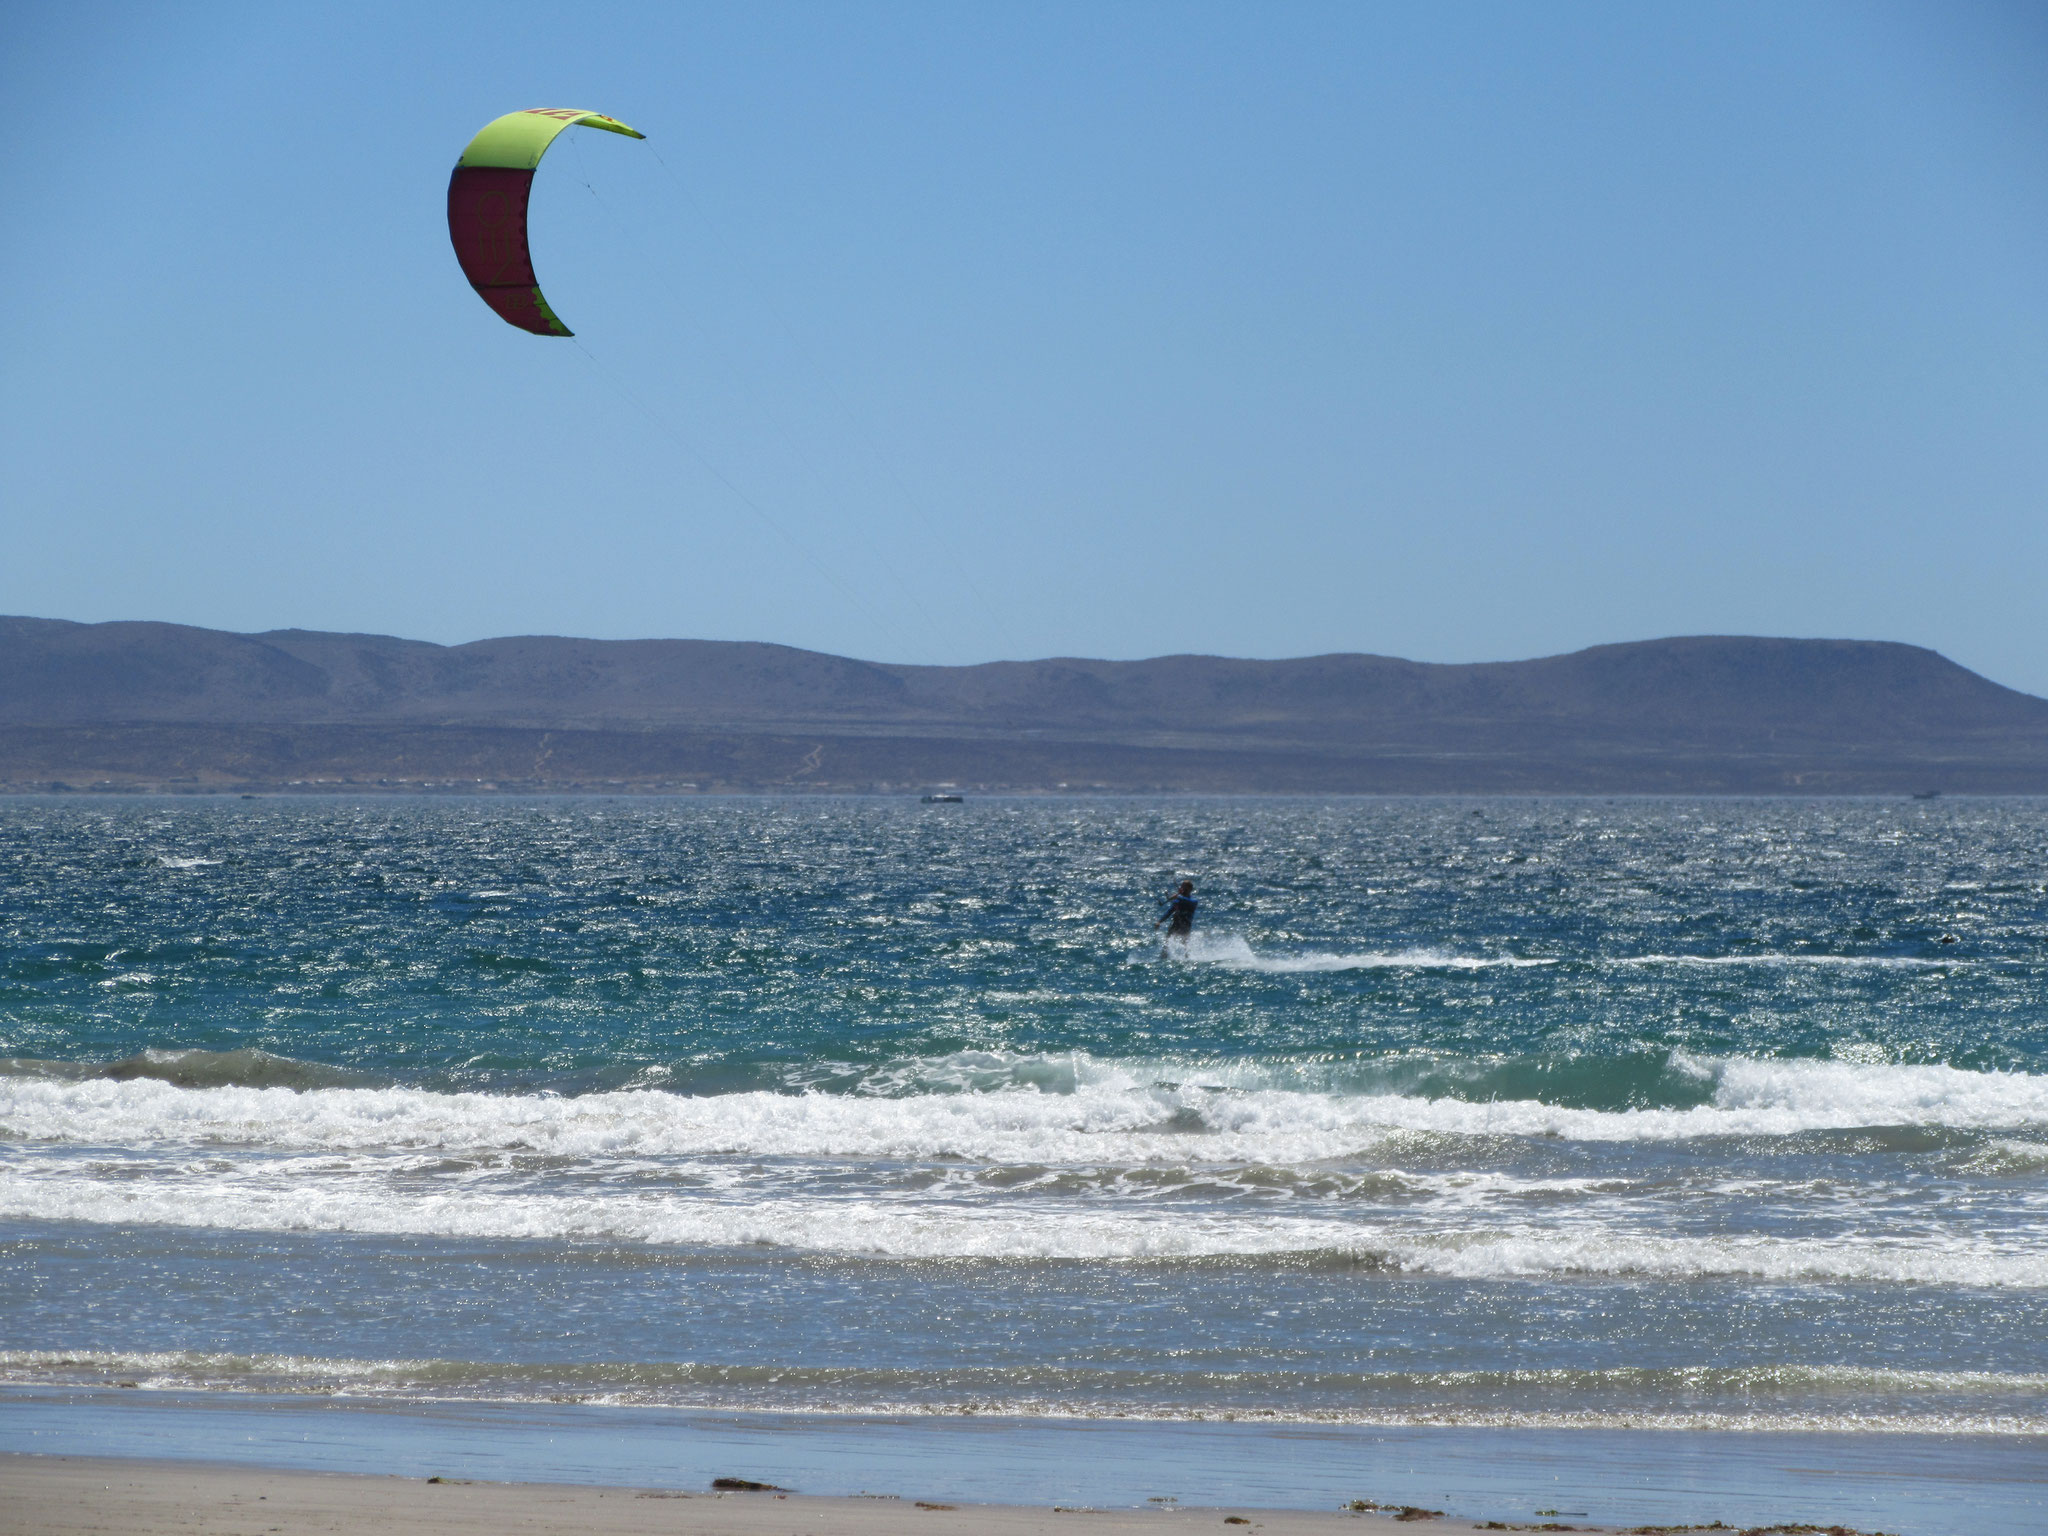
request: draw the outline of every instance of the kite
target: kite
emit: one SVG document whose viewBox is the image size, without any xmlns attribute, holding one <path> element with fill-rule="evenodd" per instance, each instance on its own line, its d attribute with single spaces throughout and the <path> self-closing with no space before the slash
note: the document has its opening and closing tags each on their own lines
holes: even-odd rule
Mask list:
<svg viewBox="0 0 2048 1536">
<path fill-rule="evenodd" d="M 473 137 L 454 169 L 447 194 L 450 239 L 465 276 L 485 303 L 509 324 L 537 335 L 567 337 L 573 334 L 554 313 L 541 293 L 531 262 L 527 224 L 528 199 L 535 170 L 554 139 L 567 127 L 581 125 L 644 140 L 645 135 L 609 116 L 581 109 L 533 109 L 505 114 L 488 124 Z"/>
</svg>

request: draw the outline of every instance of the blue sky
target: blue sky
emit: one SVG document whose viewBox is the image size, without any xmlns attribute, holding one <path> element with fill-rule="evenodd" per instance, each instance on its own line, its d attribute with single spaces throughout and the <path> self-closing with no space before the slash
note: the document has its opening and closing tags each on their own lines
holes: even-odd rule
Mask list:
<svg viewBox="0 0 2048 1536">
<path fill-rule="evenodd" d="M 0 23 L 0 86 L 26 110 L 0 177 L 10 322 L 0 355 L 0 611 L 89 620 L 147 617 L 244 630 L 303 625 L 457 641 L 510 632 L 766 639 L 878 659 L 955 662 L 1006 656 L 1377 652 L 1446 661 L 1516 658 L 1669 633 L 1831 634 L 1926 643 L 2008 684 L 2048 693 L 2048 30 L 2037 8 L 1996 4 L 1181 4 L 21 6 Z M 648 142 L 571 130 L 542 167 L 532 208 L 537 267 L 580 346 L 511 330 L 467 291 L 446 244 L 447 170 L 483 121 L 527 105 L 592 107 L 637 125 Z"/>
</svg>

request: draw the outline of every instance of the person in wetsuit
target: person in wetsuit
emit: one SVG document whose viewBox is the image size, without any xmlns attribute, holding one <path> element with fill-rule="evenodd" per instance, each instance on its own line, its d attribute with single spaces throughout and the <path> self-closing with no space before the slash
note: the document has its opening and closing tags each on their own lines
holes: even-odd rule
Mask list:
<svg viewBox="0 0 2048 1536">
<path fill-rule="evenodd" d="M 1177 939 L 1185 946 L 1191 938 L 1192 925 L 1199 903 L 1195 900 L 1193 882 L 1183 879 L 1175 894 L 1168 898 L 1160 917 L 1155 923 L 1155 931 L 1163 925 L 1167 928 L 1166 939 L 1168 943 Z M 1161 953 L 1163 957 L 1168 951 L 1164 944 Z"/>
</svg>

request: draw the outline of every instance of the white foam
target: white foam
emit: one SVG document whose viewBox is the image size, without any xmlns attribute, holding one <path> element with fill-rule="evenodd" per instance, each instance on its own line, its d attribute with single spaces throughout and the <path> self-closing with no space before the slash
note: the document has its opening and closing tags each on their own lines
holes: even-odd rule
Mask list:
<svg viewBox="0 0 2048 1536">
<path fill-rule="evenodd" d="M 1894 1126 L 1936 1126 L 1967 1129 L 1991 1129 L 2048 1124 L 2048 1077 L 2017 1073 L 1965 1071 L 1948 1066 L 1733 1057 L 1720 1061 L 1711 1113 L 1724 1114 L 1744 1134 L 1792 1134 L 1801 1130 Z"/>
<path fill-rule="evenodd" d="M 422 1401 L 578 1402 L 596 1405 L 673 1406 L 740 1412 L 907 1416 L 957 1415 L 1173 1421 L 1251 1420 L 1281 1423 L 1879 1432 L 2013 1435 L 2048 1433 L 2048 1418 L 2031 1407 L 2046 1383 L 2039 1375 L 1814 1367 L 1362 1374 L 1343 1408 L 1308 1401 L 1288 1383 L 1235 1372 L 1220 1401 L 1133 1399 L 1082 1371 L 1066 1373 L 1068 1389 L 1053 1398 L 1021 1391 L 1010 1372 L 972 1369 L 919 1373 L 683 1362 L 532 1363 L 429 1359 L 359 1359 L 188 1351 L 70 1351 L 0 1350 L 0 1382 L 30 1386 L 125 1383 L 147 1390 L 306 1394 Z M 1673 1412 L 1630 1403 L 1644 1391 L 1680 1387 L 1695 1406 Z M 1499 1400 L 1503 1393 L 1545 1402 L 1545 1408 L 1513 1407 Z M 1460 1398 L 1477 1386 L 1496 1399 L 1481 1406 Z M 1951 1408 L 1933 1408 L 1943 1397 L 1960 1399 Z M 1286 1407 L 1256 1401 L 1278 1395 Z"/>
<path fill-rule="evenodd" d="M 1752 1278 L 1775 1282 L 1947 1284 L 1991 1288 L 2040 1288 L 2048 1285 L 2048 1252 L 2015 1252 L 1949 1238 L 1933 1242 L 1888 1240 L 1858 1236 L 1824 1239 L 1787 1239 L 1755 1235 L 1688 1237 L 1658 1232 L 1594 1230 L 1531 1229 L 1495 1231 L 1396 1245 L 1402 1269 L 1472 1279 L 1590 1276 L 1652 1279 Z"/>
<path fill-rule="evenodd" d="M 1554 959 L 1505 956 L 1466 956 L 1421 947 L 1389 952 L 1338 952 L 1311 950 L 1279 954 L 1262 954 L 1253 950 L 1247 939 L 1235 934 L 1196 934 L 1183 949 L 1169 948 L 1168 957 L 1230 969 L 1279 974 L 1347 971 L 1365 969 L 1444 970 L 1539 967 L 1557 963 Z"/>
<path fill-rule="evenodd" d="M 1970 962 L 1959 959 L 1882 956 L 1852 956 L 1815 953 L 1771 953 L 1720 955 L 1658 954 L 1615 958 L 1607 963 L 1624 966 L 1773 967 L 1867 968 L 1884 969 L 1951 969 Z"/>
<path fill-rule="evenodd" d="M 1557 957 L 1460 954 L 1423 945 L 1388 951 L 1317 951 L 1265 952 L 1257 950 L 1241 934 L 1196 933 L 1186 944 L 1168 947 L 1167 959 L 1226 969 L 1281 974 L 1380 969 L 1466 971 L 1547 967 L 1562 963 Z M 1601 958 L 1596 963 L 1625 967 L 1726 967 L 1882 969 L 1950 969 L 1973 963 L 1960 957 L 1877 956 L 1795 952 L 1768 952 L 1749 954 L 1697 955 L 1661 953 Z M 1133 958 L 1149 958 L 1149 950 Z"/>
<path fill-rule="evenodd" d="M 1594 1110 L 1519 1100 L 1495 1102 L 1243 1086 L 1286 1075 L 1286 1068 L 1249 1066 L 1226 1072 L 1173 1061 L 1108 1062 L 1078 1054 L 1044 1059 L 983 1053 L 989 1079 L 1025 1084 L 988 1091 L 914 1093 L 895 1097 L 758 1091 L 692 1098 L 643 1088 L 573 1097 L 432 1092 L 408 1088 L 181 1087 L 155 1080 L 0 1078 L 0 1133 L 17 1140 L 112 1146 L 236 1144 L 289 1151 L 401 1148 L 529 1152 L 568 1157 L 716 1155 L 961 1160 L 1009 1165 L 1303 1164 L 1368 1155 L 1395 1132 L 1563 1138 L 1585 1141 L 1662 1141 L 1714 1136 L 1784 1136 L 1820 1130 L 1912 1125 L 2012 1131 L 2048 1126 L 2048 1077 L 1927 1065 L 1737 1058 L 1714 1062 L 1712 1102 L 1683 1109 Z"/>
<path fill-rule="evenodd" d="M 266 1170 L 142 1181 L 14 1169 L 0 1172 L 0 1217 L 271 1232 L 357 1233 L 437 1238 L 623 1243 L 717 1249 L 767 1247 L 823 1254 L 914 1260 L 944 1259 L 1142 1261 L 1323 1255 L 1399 1272 L 1476 1279 L 1577 1277 L 1752 1278 L 1776 1282 L 1879 1282 L 2032 1289 L 2048 1287 L 2048 1251 L 2007 1251 L 1950 1237 L 1920 1242 L 1749 1236 L 1687 1237 L 1589 1222 L 1567 1227 L 1483 1226 L 1430 1231 L 1426 1224 L 1346 1221 L 1286 1215 L 1095 1206 L 996 1205 L 963 1200 L 791 1197 L 749 1201 L 687 1191 L 581 1190 L 573 1193 L 487 1188 L 459 1179 L 434 1188 L 329 1170 L 319 1179 Z"/>
</svg>

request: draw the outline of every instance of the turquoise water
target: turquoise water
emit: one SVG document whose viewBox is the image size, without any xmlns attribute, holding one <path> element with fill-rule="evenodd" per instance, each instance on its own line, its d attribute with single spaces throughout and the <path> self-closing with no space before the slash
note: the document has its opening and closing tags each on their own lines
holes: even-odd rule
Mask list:
<svg viewBox="0 0 2048 1536">
<path fill-rule="evenodd" d="M 2048 1426 L 2048 803 L 2024 801 L 809 801 L 120 801 L 0 803 L 0 1381 L 34 1392 L 134 1381 L 157 1391 L 786 1413 L 1270 1421 L 1285 1424 L 2040 1435 Z M 1205 903 L 1189 953 L 1162 958 L 1150 925 L 1160 894 L 1186 875 Z"/>
</svg>

